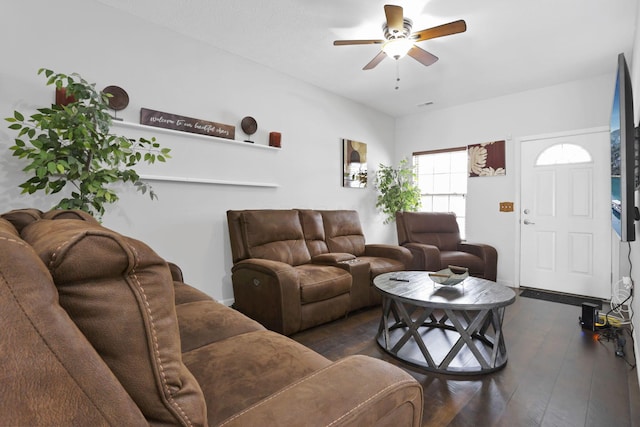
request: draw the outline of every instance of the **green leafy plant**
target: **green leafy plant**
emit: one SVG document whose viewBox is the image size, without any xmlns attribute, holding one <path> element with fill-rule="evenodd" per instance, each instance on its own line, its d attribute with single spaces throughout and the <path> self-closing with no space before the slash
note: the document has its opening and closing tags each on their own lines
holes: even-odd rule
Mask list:
<svg viewBox="0 0 640 427">
<path fill-rule="evenodd" d="M 417 211 L 421 205 L 421 191 L 416 183 L 417 177 L 414 168 L 410 165 L 406 159 L 400 161 L 398 168 L 381 164 L 376 174 L 375 185 L 378 192 L 376 207 L 380 209 L 385 216 L 384 224 L 387 224 L 394 221 L 396 212 L 403 211 Z"/>
<path fill-rule="evenodd" d="M 119 198 L 110 185 L 117 182 L 130 182 L 143 194 L 148 192 L 151 199 L 157 199 L 156 195 L 148 184 L 142 182 L 133 167 L 141 161 L 152 164 L 157 161 L 164 162 L 171 157 L 169 148 L 161 148 L 154 138 L 130 139 L 110 133 L 112 119 L 109 113 L 109 94 L 97 91 L 94 84 L 89 83 L 77 74 L 66 75 L 42 68 L 37 72 L 46 76 L 48 84 L 64 90 L 69 103 L 65 105 L 52 105 L 48 108 L 40 108 L 26 120 L 24 114 L 14 110 L 13 116 L 5 119 L 10 123 L 9 128 L 19 132 L 10 148 L 12 155 L 29 161 L 23 170 L 32 177 L 20 185 L 23 193 L 33 194 L 39 190 L 49 194 L 58 193 L 67 186 L 71 187 L 70 197 L 63 197 L 53 208 L 84 210 L 101 218 L 105 211 L 105 205 L 116 202 Z"/>
</svg>

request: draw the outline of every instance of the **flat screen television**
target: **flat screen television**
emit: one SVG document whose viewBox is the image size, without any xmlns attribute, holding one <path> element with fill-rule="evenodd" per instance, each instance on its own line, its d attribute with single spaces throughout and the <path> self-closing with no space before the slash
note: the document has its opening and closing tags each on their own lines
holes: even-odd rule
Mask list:
<svg viewBox="0 0 640 427">
<path fill-rule="evenodd" d="M 634 194 L 637 187 L 636 152 L 636 143 L 633 107 L 633 97 L 630 76 L 624 54 L 620 53 L 618 57 L 618 65 L 612 111 L 610 119 L 611 173 L 611 219 L 613 228 L 622 241 L 635 241 L 635 222 L 638 218 L 634 200 Z"/>
</svg>

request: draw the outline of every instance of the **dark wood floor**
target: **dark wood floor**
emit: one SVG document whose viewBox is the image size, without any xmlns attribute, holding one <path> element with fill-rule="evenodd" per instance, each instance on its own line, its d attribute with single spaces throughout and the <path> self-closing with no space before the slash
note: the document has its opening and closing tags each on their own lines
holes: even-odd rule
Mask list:
<svg viewBox="0 0 640 427">
<path fill-rule="evenodd" d="M 487 375 L 461 377 L 421 372 L 400 363 L 381 350 L 374 339 L 381 313 L 379 307 L 352 313 L 349 317 L 296 334 L 292 338 L 333 360 L 354 354 L 363 354 L 388 361 L 402 367 L 422 384 L 425 396 L 423 426 L 588 426 L 601 427 L 640 426 L 640 395 L 634 362 L 631 338 L 626 334 L 625 358 L 615 356 L 615 344 L 579 327 L 580 307 L 526 298 L 517 297 L 516 302 L 507 308 L 503 326 L 509 359 L 504 369 Z"/>
</svg>

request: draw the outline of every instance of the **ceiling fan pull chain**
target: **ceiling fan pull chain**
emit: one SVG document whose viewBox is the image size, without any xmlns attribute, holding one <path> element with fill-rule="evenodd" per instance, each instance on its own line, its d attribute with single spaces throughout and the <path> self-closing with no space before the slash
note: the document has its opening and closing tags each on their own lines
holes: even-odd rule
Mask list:
<svg viewBox="0 0 640 427">
<path fill-rule="evenodd" d="M 400 77 L 399 74 L 399 62 L 396 58 L 396 83 L 395 90 L 398 90 L 399 88 Z"/>
</svg>

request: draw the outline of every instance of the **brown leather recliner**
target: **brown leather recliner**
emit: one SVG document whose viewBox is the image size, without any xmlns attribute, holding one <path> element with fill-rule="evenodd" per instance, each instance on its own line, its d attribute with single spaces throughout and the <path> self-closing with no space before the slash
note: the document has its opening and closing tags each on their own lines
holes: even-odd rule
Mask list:
<svg viewBox="0 0 640 427">
<path fill-rule="evenodd" d="M 469 275 L 495 281 L 497 276 L 497 252 L 495 248 L 487 244 L 465 242 L 461 239 L 455 213 L 429 212 L 397 212 L 396 217 L 396 222 L 399 244 L 409 249 L 413 255 L 413 262 L 409 269 L 429 271 L 436 271 L 446 268 L 450 265 L 465 267 L 469 269 Z"/>
</svg>

